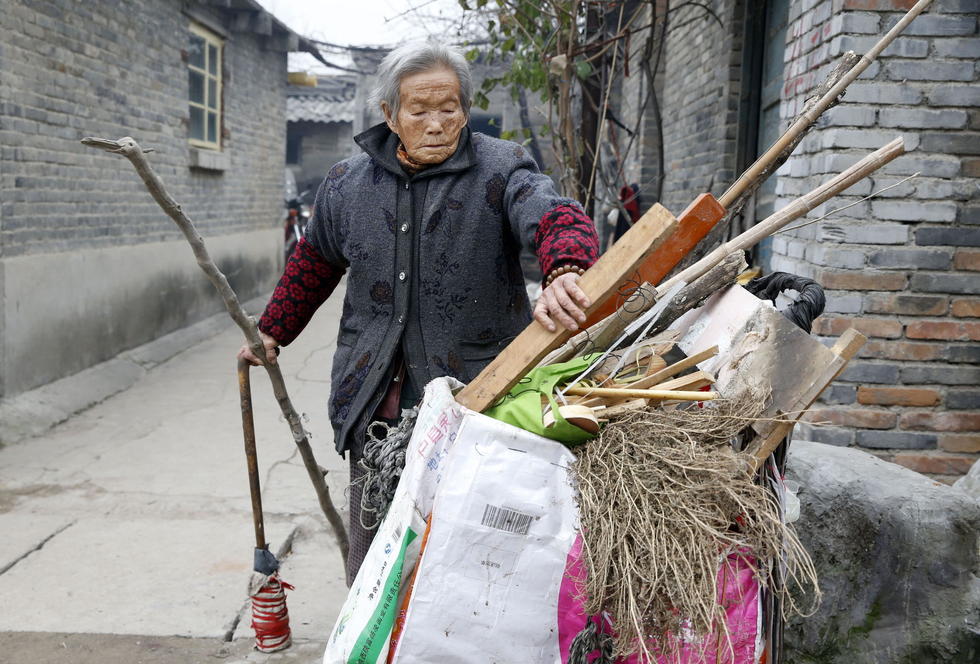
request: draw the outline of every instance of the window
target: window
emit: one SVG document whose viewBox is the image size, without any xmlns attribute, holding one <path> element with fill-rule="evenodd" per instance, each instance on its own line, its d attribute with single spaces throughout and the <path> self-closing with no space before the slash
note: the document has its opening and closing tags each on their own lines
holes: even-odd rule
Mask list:
<svg viewBox="0 0 980 664">
<path fill-rule="evenodd" d="M 188 58 L 189 110 L 190 123 L 189 140 L 192 145 L 216 150 L 220 150 L 221 118 L 221 101 L 222 41 L 218 36 L 198 24 L 190 24 Z"/>
</svg>

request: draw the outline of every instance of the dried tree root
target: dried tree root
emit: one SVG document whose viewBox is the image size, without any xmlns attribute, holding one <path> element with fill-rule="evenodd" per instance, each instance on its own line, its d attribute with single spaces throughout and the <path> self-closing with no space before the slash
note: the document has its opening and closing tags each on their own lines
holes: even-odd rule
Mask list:
<svg viewBox="0 0 980 664">
<path fill-rule="evenodd" d="M 577 488 L 587 576 L 583 589 L 587 614 L 610 613 L 616 633 L 615 652 L 619 657 L 643 650 L 651 662 L 651 648 L 662 652 L 678 645 L 677 635 L 686 632 L 702 639 L 713 631 L 725 633 L 724 609 L 718 604 L 716 579 L 725 554 L 744 553 L 765 585 L 768 576 L 757 562 L 786 558 L 788 576 L 801 586 L 811 586 L 820 598 L 813 564 L 792 529 L 783 523 L 772 493 L 745 471 L 745 455 L 735 452 L 729 442 L 760 414 L 763 400 L 749 397 L 736 400 L 720 400 L 704 408 L 634 411 L 610 423 L 597 438 L 583 446 L 572 472 Z M 790 595 L 786 606 L 798 610 Z"/>
</svg>

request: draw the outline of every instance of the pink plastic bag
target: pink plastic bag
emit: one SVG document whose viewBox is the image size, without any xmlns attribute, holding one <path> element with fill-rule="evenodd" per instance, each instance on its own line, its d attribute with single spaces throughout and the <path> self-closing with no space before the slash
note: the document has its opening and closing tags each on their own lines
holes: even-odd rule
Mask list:
<svg viewBox="0 0 980 664">
<path fill-rule="evenodd" d="M 704 643 L 682 643 L 677 657 L 660 656 L 656 664 L 756 664 L 761 653 L 760 628 L 760 601 L 759 584 L 749 564 L 741 555 L 731 554 L 719 571 L 718 579 L 719 597 L 726 611 L 726 621 L 731 639 L 730 645 L 724 637 L 718 639 L 713 636 Z M 586 624 L 587 617 L 579 599 L 586 572 L 583 561 L 581 536 L 578 535 L 567 555 L 565 574 L 559 591 L 558 614 L 559 646 L 562 664 L 567 664 L 571 644 Z M 600 631 L 609 634 L 614 633 L 607 620 L 594 617 Z M 640 655 L 634 655 L 624 660 L 617 660 L 625 664 L 644 664 Z M 597 656 L 590 656 L 590 662 Z"/>
</svg>

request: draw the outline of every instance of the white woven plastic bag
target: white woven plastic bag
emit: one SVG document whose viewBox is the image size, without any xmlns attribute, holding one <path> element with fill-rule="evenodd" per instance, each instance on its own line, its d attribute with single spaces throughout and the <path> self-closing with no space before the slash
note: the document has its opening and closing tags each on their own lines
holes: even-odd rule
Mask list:
<svg viewBox="0 0 980 664">
<path fill-rule="evenodd" d="M 394 661 L 398 664 L 439 664 L 488 662 L 560 664 L 557 623 L 559 590 L 569 551 L 575 537 L 576 509 L 567 469 L 574 457 L 563 445 L 471 411 L 466 411 L 445 470 L 446 480 L 438 485 L 427 544 L 423 553 Z"/>
<path fill-rule="evenodd" d="M 327 644 L 323 664 L 377 664 L 386 662 L 391 632 L 395 621 L 404 581 L 414 568 L 418 555 L 420 541 L 447 458 L 456 438 L 465 410 L 453 399 L 452 390 L 462 385 L 451 378 L 440 378 L 427 385 L 414 430 L 406 452 L 406 462 L 391 506 L 383 521 L 349 592 Z"/>
</svg>

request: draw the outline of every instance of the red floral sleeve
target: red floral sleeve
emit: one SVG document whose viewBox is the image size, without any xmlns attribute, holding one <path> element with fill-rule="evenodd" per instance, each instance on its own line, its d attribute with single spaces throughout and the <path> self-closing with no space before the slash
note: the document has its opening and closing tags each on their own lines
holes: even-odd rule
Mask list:
<svg viewBox="0 0 980 664">
<path fill-rule="evenodd" d="M 345 268 L 328 263 L 304 237 L 299 242 L 287 262 L 282 276 L 258 324 L 259 330 L 271 336 L 284 346 L 292 342 L 306 326 L 319 306 L 329 297 L 343 276 Z"/>
<path fill-rule="evenodd" d="M 545 213 L 540 220 L 535 238 L 536 253 L 545 279 L 556 268 L 571 265 L 587 269 L 598 260 L 599 253 L 598 238 L 592 220 L 577 206 L 562 204 Z"/>
</svg>

